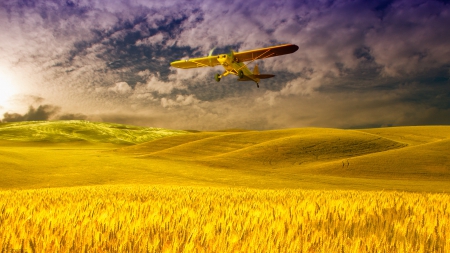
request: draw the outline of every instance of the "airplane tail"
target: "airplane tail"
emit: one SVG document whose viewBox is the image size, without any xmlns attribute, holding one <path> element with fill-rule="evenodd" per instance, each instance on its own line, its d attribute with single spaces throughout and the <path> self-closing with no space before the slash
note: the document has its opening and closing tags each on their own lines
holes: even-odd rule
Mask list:
<svg viewBox="0 0 450 253">
<path fill-rule="evenodd" d="M 266 79 L 270 78 L 275 77 L 275 75 L 265 74 L 260 74 L 258 75 L 245 76 L 243 77 L 238 79 L 238 81 L 254 81 L 256 82 L 260 80 L 255 80 L 255 78 L 258 79 Z"/>
<path fill-rule="evenodd" d="M 258 75 L 253 75 L 253 77 L 260 79 L 266 79 L 270 78 L 275 77 L 275 75 L 267 74 L 260 74 Z"/>
<path fill-rule="evenodd" d="M 253 74 L 249 76 L 246 76 L 244 75 L 237 80 L 240 81 L 253 81 L 257 83 L 258 83 L 260 79 L 265 79 L 274 77 L 276 75 L 266 74 L 260 74 L 258 65 L 256 64 L 253 70 Z"/>
<path fill-rule="evenodd" d="M 253 77 L 260 79 L 265 79 L 274 77 L 276 75 L 264 74 L 260 74 L 258 64 L 256 64 L 253 70 Z"/>
</svg>

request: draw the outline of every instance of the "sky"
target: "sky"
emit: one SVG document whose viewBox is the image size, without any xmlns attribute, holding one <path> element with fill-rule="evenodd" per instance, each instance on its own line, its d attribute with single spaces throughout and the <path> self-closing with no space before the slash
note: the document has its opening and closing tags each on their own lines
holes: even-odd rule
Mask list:
<svg viewBox="0 0 450 253">
<path fill-rule="evenodd" d="M 177 129 L 213 130 L 239 128 L 259 130 L 306 127 L 359 128 L 395 126 L 450 124 L 450 2 L 441 0 L 418 1 L 414 0 L 385 1 L 349 0 L 282 0 L 213 1 L 209 0 L 164 1 L 144 0 L 0 0 L 0 121 L 7 122 L 34 120 L 63 120 L 78 119 Z M 213 47 L 216 54 L 248 50 L 287 43 L 298 45 L 300 50 L 292 54 L 257 61 L 249 64 L 250 70 L 257 63 L 262 74 L 275 74 L 274 78 L 262 80 L 258 89 L 254 82 L 238 82 L 237 77 L 230 75 L 216 83 L 214 74 L 223 72 L 222 65 L 213 68 L 179 69 L 170 66 L 171 61 L 206 56 Z"/>
</svg>

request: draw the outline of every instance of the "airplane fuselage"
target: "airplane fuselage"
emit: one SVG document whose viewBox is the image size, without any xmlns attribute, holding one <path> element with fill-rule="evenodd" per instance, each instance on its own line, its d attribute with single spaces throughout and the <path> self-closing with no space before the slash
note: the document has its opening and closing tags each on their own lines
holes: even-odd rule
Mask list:
<svg viewBox="0 0 450 253">
<path fill-rule="evenodd" d="M 220 77 L 221 78 L 230 74 L 233 74 L 238 76 L 240 81 L 253 81 L 257 83 L 259 83 L 259 78 L 257 78 L 253 77 L 253 74 L 244 63 L 240 62 L 238 58 L 234 57 L 234 55 L 232 54 L 220 54 L 217 59 L 222 66 L 224 67 L 225 71 Z M 243 76 L 240 76 L 238 72 L 242 71 Z"/>
</svg>

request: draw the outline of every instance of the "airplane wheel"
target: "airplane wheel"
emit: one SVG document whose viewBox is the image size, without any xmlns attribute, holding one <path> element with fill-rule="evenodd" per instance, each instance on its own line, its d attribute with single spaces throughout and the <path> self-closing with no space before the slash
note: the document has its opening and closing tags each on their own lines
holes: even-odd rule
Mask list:
<svg viewBox="0 0 450 253">
<path fill-rule="evenodd" d="M 218 82 L 220 82 L 221 79 L 220 74 L 215 74 L 215 80 Z"/>
<path fill-rule="evenodd" d="M 239 78 L 242 79 L 244 76 L 244 74 L 242 70 L 241 69 L 238 73 Z"/>
</svg>

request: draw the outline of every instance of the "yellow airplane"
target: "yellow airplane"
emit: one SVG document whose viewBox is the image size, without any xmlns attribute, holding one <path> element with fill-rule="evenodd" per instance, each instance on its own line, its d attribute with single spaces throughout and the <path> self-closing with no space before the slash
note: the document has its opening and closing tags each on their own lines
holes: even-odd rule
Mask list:
<svg viewBox="0 0 450 253">
<path fill-rule="evenodd" d="M 222 74 L 216 74 L 214 79 L 218 82 L 225 76 L 232 74 L 238 76 L 238 81 L 254 81 L 259 89 L 259 79 L 265 79 L 274 77 L 276 75 L 266 74 L 259 74 L 258 64 L 254 68 L 252 73 L 244 62 L 250 61 L 250 63 L 256 60 L 293 53 L 298 50 L 299 46 L 291 44 L 284 44 L 281 45 L 240 52 L 236 52 L 232 51 L 228 54 L 212 55 L 213 50 L 210 51 L 209 56 L 206 57 L 175 61 L 171 63 L 171 66 L 185 69 L 203 67 L 214 67 L 221 64 L 225 70 Z"/>
</svg>

